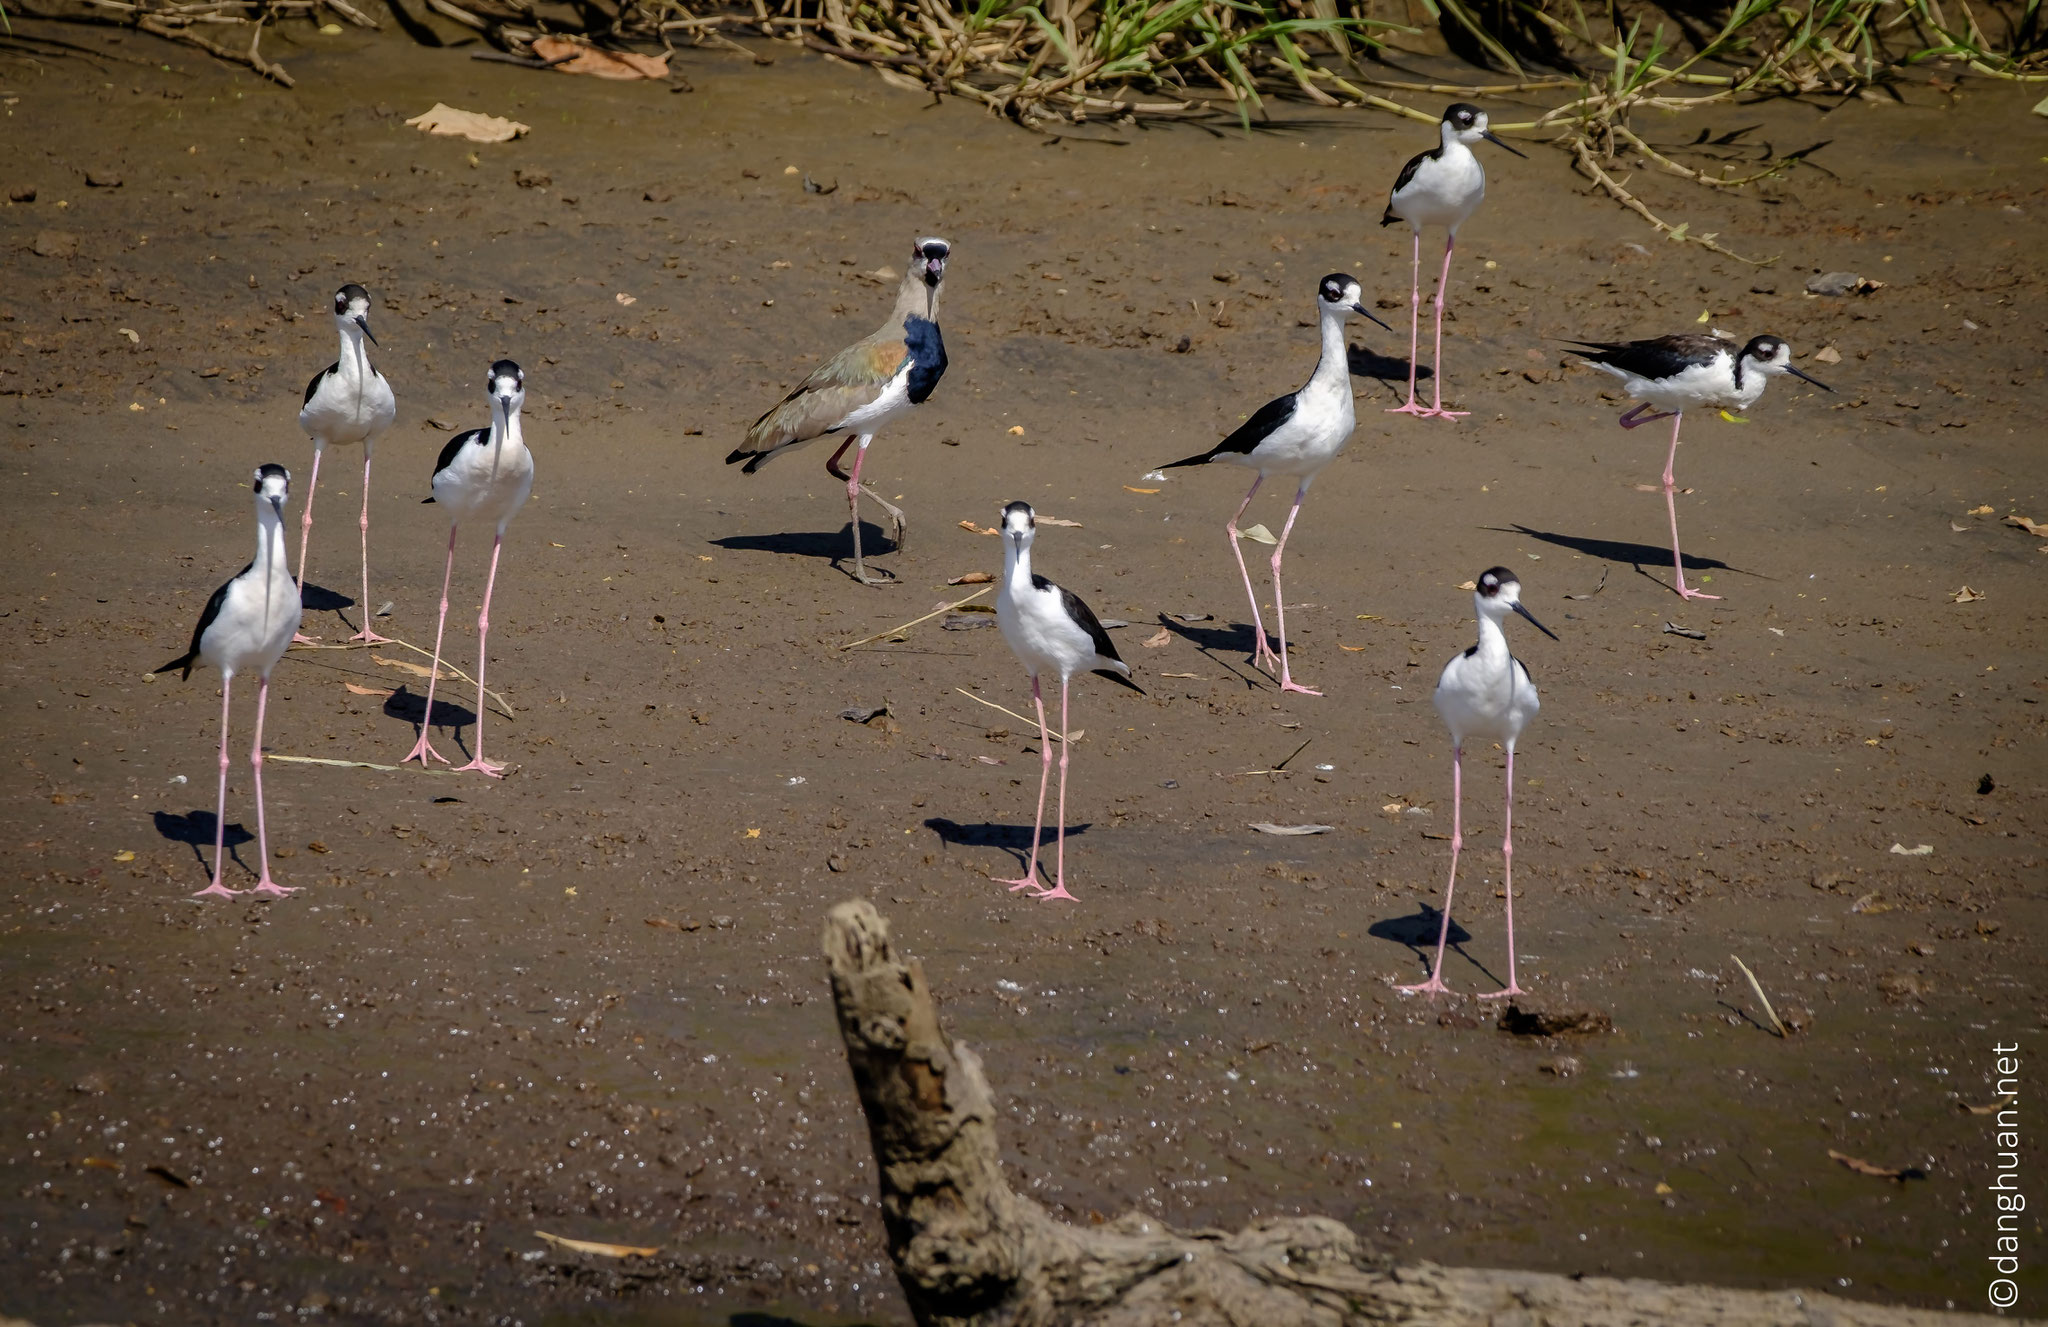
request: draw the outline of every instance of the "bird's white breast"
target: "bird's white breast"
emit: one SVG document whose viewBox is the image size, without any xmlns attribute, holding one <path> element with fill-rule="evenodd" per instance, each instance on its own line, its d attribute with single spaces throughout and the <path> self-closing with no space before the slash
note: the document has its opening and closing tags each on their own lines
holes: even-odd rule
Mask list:
<svg viewBox="0 0 2048 1327">
<path fill-rule="evenodd" d="M 319 386 L 298 415 L 301 427 L 308 435 L 324 443 L 353 444 L 375 439 L 390 427 L 395 418 L 395 397 L 383 375 L 371 368 L 366 375 L 351 371 L 350 361 L 343 358 L 337 371 L 322 378 Z"/>
<path fill-rule="evenodd" d="M 1355 412 L 1348 372 L 1339 384 L 1326 385 L 1314 380 L 1298 394 L 1293 415 L 1249 453 L 1244 462 L 1267 474 L 1306 475 L 1317 473 L 1345 449 L 1355 428 Z"/>
<path fill-rule="evenodd" d="M 907 356 L 905 362 L 888 381 L 874 400 L 849 412 L 831 432 L 849 432 L 866 435 L 875 434 L 911 409 L 909 381 L 914 364 Z"/>
<path fill-rule="evenodd" d="M 1494 660 L 1482 652 L 1455 656 L 1443 669 L 1432 703 L 1459 743 L 1472 739 L 1511 744 L 1541 707 L 1537 692 L 1525 669 L 1509 655 Z"/>
<path fill-rule="evenodd" d="M 1459 226 L 1478 206 L 1485 196 L 1485 173 L 1476 156 L 1462 144 L 1448 145 L 1437 157 L 1424 160 L 1406 186 L 1390 202 L 1390 210 L 1413 225 Z"/>
<path fill-rule="evenodd" d="M 267 570 L 262 562 L 229 584 L 227 597 L 215 619 L 203 634 L 199 645 L 202 660 L 226 674 L 267 671 L 283 656 L 301 622 L 301 603 L 297 588 L 285 569 L 281 543 Z"/>
<path fill-rule="evenodd" d="M 494 444 L 488 441 L 463 447 L 445 470 L 435 473 L 432 484 L 436 502 L 446 507 L 450 520 L 458 522 L 481 520 L 504 524 L 523 506 L 531 492 L 535 467 L 531 452 L 516 438 L 506 438 Z"/>
<path fill-rule="evenodd" d="M 1674 376 L 1663 379 L 1651 379 L 1607 365 L 1600 366 L 1623 381 L 1630 396 L 1662 410 L 1672 411 L 1698 407 L 1745 408 L 1762 393 L 1763 375 L 1753 372 L 1746 374 L 1742 393 L 1737 393 L 1734 382 L 1731 357 L 1724 352 L 1707 361 L 1689 366 Z"/>
<path fill-rule="evenodd" d="M 1083 670 L 1095 658 L 1094 644 L 1088 633 L 1066 614 L 1057 589 L 1040 589 L 1028 583 L 1017 589 L 1006 583 L 997 598 L 998 623 L 1007 643 L 1034 678 L 1046 671 L 1063 680 Z"/>
</svg>

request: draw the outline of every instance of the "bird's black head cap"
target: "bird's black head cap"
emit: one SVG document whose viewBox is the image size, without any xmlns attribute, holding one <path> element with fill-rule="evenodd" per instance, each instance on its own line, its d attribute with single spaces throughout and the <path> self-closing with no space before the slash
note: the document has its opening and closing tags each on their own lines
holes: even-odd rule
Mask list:
<svg viewBox="0 0 2048 1327">
<path fill-rule="evenodd" d="M 284 467 L 274 463 L 267 463 L 258 467 L 255 472 L 252 490 L 260 493 L 265 481 L 271 479 L 289 481 L 289 471 Z"/>
<path fill-rule="evenodd" d="M 487 381 L 494 385 L 499 379 L 509 377 L 523 387 L 523 371 L 517 363 L 508 359 L 501 359 L 491 365 Z"/>
<path fill-rule="evenodd" d="M 1484 572 L 1477 578 L 1476 585 L 1479 594 L 1489 599 L 1498 596 L 1508 584 L 1519 585 L 1518 577 L 1509 568 L 1496 566 Z"/>
<path fill-rule="evenodd" d="M 1442 120 L 1460 130 L 1470 129 L 1485 114 L 1480 108 L 1469 103 L 1460 102 L 1450 105 L 1443 114 Z"/>
<path fill-rule="evenodd" d="M 369 292 L 359 284 L 349 283 L 342 286 L 336 293 L 334 298 L 335 312 L 338 316 L 344 316 L 348 314 L 352 306 L 358 303 L 367 306 L 370 300 Z"/>
<path fill-rule="evenodd" d="M 1032 508 L 1028 503 L 1019 500 L 1008 503 L 1003 510 L 1004 523 L 1008 524 L 1011 517 L 1015 516 L 1025 522 L 1027 528 L 1035 528 L 1035 514 Z"/>
<path fill-rule="evenodd" d="M 1350 304 L 1353 298 L 1347 292 L 1358 284 L 1352 276 L 1340 272 L 1324 275 L 1319 282 L 1318 297 L 1325 302 L 1339 304 Z"/>
</svg>

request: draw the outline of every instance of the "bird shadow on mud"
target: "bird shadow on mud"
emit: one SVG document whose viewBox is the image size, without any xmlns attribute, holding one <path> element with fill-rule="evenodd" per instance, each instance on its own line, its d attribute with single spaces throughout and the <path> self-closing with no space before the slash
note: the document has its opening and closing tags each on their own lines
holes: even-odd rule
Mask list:
<svg viewBox="0 0 2048 1327">
<path fill-rule="evenodd" d="M 1020 869 L 1030 861 L 1031 831 L 1021 825 L 990 822 L 963 824 L 941 817 L 932 817 L 923 822 L 925 827 L 940 835 L 942 841 L 949 845 L 998 848 L 1013 855 Z M 1057 833 L 1056 826 L 1046 825 L 1042 832 L 1039 846 L 1041 858 L 1052 849 Z M 1086 822 L 1067 826 L 1066 837 L 1072 838 L 1086 833 L 1093 826 Z"/>
<path fill-rule="evenodd" d="M 1349 370 L 1354 377 L 1370 377 L 1404 391 L 1411 364 L 1406 358 L 1381 354 L 1357 345 L 1346 345 Z M 1417 365 L 1415 369 L 1417 383 L 1429 381 L 1434 377 L 1433 367 Z"/>
<path fill-rule="evenodd" d="M 1246 623 L 1213 626 L 1191 625 L 1162 612 L 1158 619 L 1161 625 L 1196 647 L 1201 653 L 1245 682 L 1247 689 L 1256 689 L 1271 680 L 1255 670 L 1248 671 L 1238 663 L 1223 657 L 1218 653 L 1248 656 L 1255 651 L 1256 633 L 1252 624 Z"/>
<path fill-rule="evenodd" d="M 163 839 L 188 845 L 194 853 L 196 862 L 204 869 L 209 867 L 203 851 L 214 843 L 217 826 L 216 814 L 209 810 L 195 810 L 182 815 L 161 811 L 153 812 L 154 827 Z M 251 842 L 254 836 L 237 822 L 226 825 L 224 845 L 227 855 L 245 870 L 249 868 L 236 851 L 239 845 Z"/>
<path fill-rule="evenodd" d="M 383 704 L 383 713 L 388 717 L 400 720 L 416 728 L 424 727 L 427 716 L 426 697 L 415 693 L 402 684 Z M 475 724 L 477 716 L 475 711 L 459 703 L 452 702 L 437 693 L 433 703 L 433 715 L 438 725 L 446 730 L 450 739 L 462 746 L 462 730 Z"/>
<path fill-rule="evenodd" d="M 834 563 L 851 560 L 851 526 L 843 524 L 832 532 L 786 532 L 774 534 L 736 535 L 709 540 L 711 544 L 730 551 L 754 551 L 813 558 Z M 861 532 L 863 552 L 866 556 L 897 552 L 897 545 L 881 527 L 862 521 Z"/>
<path fill-rule="evenodd" d="M 1428 978 L 1444 919 L 1441 910 L 1427 904 L 1419 904 L 1415 914 L 1373 922 L 1366 930 L 1370 936 L 1407 946 L 1416 957 L 1424 981 Z M 1454 952 L 1491 980 L 1499 981 L 1485 966 L 1472 958 L 1463 946 L 1473 937 L 1454 920 L 1449 927 L 1446 940 L 1446 954 Z"/>
<path fill-rule="evenodd" d="M 1483 527 L 1494 532 L 1519 534 L 1532 539 L 1570 549 L 1590 557 L 1630 566 L 1639 573 L 1653 580 L 1658 578 L 1644 565 L 1670 567 L 1671 552 L 1662 546 L 1573 535 L 1539 530 L 1517 524 L 1510 527 Z M 1720 560 L 1687 554 L 1682 559 L 1686 570 L 1716 570 L 1768 580 L 1773 578 L 1732 566 Z"/>
<path fill-rule="evenodd" d="M 301 586 L 302 611 L 308 613 L 334 611 L 358 605 L 353 597 L 336 592 L 308 580 Z"/>
</svg>

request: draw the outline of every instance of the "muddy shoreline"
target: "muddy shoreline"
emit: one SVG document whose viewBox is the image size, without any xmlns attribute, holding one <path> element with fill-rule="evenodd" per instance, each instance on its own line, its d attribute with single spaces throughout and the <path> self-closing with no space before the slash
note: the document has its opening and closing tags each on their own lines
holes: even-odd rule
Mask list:
<svg viewBox="0 0 2048 1327">
<path fill-rule="evenodd" d="M 690 94 L 536 74 L 370 37 L 265 39 L 301 80 L 290 93 L 157 44 L 48 28 L 105 53 L 11 65 L 0 184 L 36 199 L 0 208 L 0 431 L 8 443 L 7 780 L 0 850 L 0 1310 L 39 1322 L 903 1322 L 815 946 L 831 903 L 871 896 L 927 965 L 950 1027 L 988 1060 L 1017 1187 L 1082 1223 L 1136 1206 L 1183 1227 L 1323 1212 L 1398 1257 L 1776 1287 L 1935 1307 L 1983 1305 L 1985 1122 L 1993 1044 L 2042 1045 L 2044 543 L 2003 518 L 2048 518 L 2040 435 L 2048 290 L 2038 93 L 1983 83 L 1831 108 L 1770 103 L 1715 118 L 1784 150 L 1827 137 L 1818 168 L 1731 198 L 1639 173 L 1635 188 L 1768 268 L 1657 240 L 1545 152 L 1488 162 L 1493 193 L 1462 239 L 1445 354 L 1458 425 L 1392 418 L 1406 338 L 1353 330 L 1361 431 L 1305 506 L 1287 561 L 1295 674 L 1328 695 L 1284 698 L 1246 666 L 1250 626 L 1220 529 L 1243 490 L 1235 471 L 1143 480 L 1307 374 L 1315 277 L 1348 269 L 1398 322 L 1408 239 L 1373 223 L 1414 134 L 1388 121 L 1302 114 L 1257 136 L 1138 130 L 1127 146 L 1044 140 L 810 57 L 685 53 Z M 418 501 L 447 426 L 480 423 L 482 368 L 506 353 L 527 365 L 536 498 L 509 535 L 493 615 L 491 678 L 517 712 L 492 730 L 504 782 L 276 762 L 266 779 L 284 903 L 190 904 L 210 851 L 217 678 L 143 680 L 245 553 L 250 466 L 311 464 L 293 420 L 305 378 L 333 357 L 325 303 L 343 279 L 369 285 L 400 420 L 378 451 L 371 597 L 396 602 L 381 631 L 429 644 L 446 528 Z M 1612 1015 L 1613 1034 L 1553 1043 L 1507 1037 L 1470 995 L 1499 977 L 1498 763 L 1470 758 L 1453 1000 L 1424 1005 L 1390 989 L 1421 975 L 1447 852 L 1448 756 L 1427 688 L 1471 630 L 1466 580 L 1498 562 L 1561 641 L 1516 640 L 1545 697 L 1517 759 L 1516 876 L 1524 985 Z M 937 630 L 840 649 L 964 594 L 947 581 L 999 563 L 982 527 L 1010 497 L 1081 524 L 1041 535 L 1041 567 L 1110 617 L 1150 696 L 1078 686 L 1066 910 L 1029 905 L 990 882 L 1020 866 L 1038 757 L 1027 729 L 959 692 L 1025 709 L 1029 690 L 994 630 Z M 946 382 L 913 424 L 877 442 L 867 471 L 913 522 L 882 591 L 846 578 L 844 500 L 811 451 L 744 478 L 718 463 L 754 415 L 887 308 L 883 267 L 916 232 L 950 238 Z M 1551 339 L 1689 330 L 1705 311 L 1716 326 L 1782 334 L 1837 394 L 1775 388 L 1741 425 L 1688 420 L 1679 520 L 1720 604 L 1676 600 L 1655 479 L 1662 452 Z M 417 679 L 355 651 L 288 660 L 271 703 L 272 753 L 393 764 L 413 740 Z M 355 477 L 328 458 L 310 576 L 353 619 Z M 526 120 L 535 132 L 498 148 L 427 139 L 402 123 L 437 100 Z M 486 543 L 463 542 L 448 650 L 469 660 Z M 663 1248 L 632 1269 L 549 1254 L 533 1230 Z M 1759 1031 L 1733 952 L 1811 1025 L 1785 1042 Z M 1842 269 L 1887 283 L 1860 299 L 1808 297 L 1806 276 Z M 1853 1173 L 1828 1151 L 1928 1174 L 1903 1184 Z M 1251 821 L 1334 824 L 1330 835 L 1274 840 Z M 228 816 L 254 828 L 238 769 Z M 1246 515 L 1279 528 L 1284 492 Z"/>
</svg>

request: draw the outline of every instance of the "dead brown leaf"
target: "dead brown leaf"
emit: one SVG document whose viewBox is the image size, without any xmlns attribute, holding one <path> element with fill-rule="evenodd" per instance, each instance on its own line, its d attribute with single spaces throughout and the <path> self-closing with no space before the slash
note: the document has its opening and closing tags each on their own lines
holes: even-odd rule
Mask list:
<svg viewBox="0 0 2048 1327">
<path fill-rule="evenodd" d="M 2030 518 L 2014 514 L 2006 517 L 2004 523 L 2021 529 L 2031 536 L 2038 537 L 2048 536 L 2048 525 L 2035 521 Z"/>
<path fill-rule="evenodd" d="M 1162 627 L 1153 635 L 1142 642 L 1142 647 L 1148 649 L 1160 648 L 1170 643 L 1172 639 L 1172 633 L 1166 628 Z"/>
<path fill-rule="evenodd" d="M 410 661 L 390 658 L 374 655 L 370 656 L 373 662 L 381 666 L 395 668 L 420 678 L 433 678 L 436 672 L 431 666 L 417 664 Z M 452 675 L 448 673 L 441 673 L 438 680 L 452 680 Z"/>
<path fill-rule="evenodd" d="M 1081 523 L 1076 521 L 1060 518 L 1046 516 L 1041 514 L 1035 516 L 1035 522 L 1039 524 L 1059 527 L 1082 528 Z"/>
<path fill-rule="evenodd" d="M 347 691 L 356 695 L 380 697 L 389 697 L 395 694 L 393 690 L 363 686 L 350 682 L 344 684 Z"/>
<path fill-rule="evenodd" d="M 1143 488 L 1124 485 L 1125 491 L 1147 495 L 1155 495 L 1163 491 L 1158 488 Z"/>
<path fill-rule="evenodd" d="M 996 529 L 980 527 L 970 520 L 962 520 L 957 523 L 959 527 L 971 533 L 987 536 L 995 536 L 1000 532 Z"/>
<path fill-rule="evenodd" d="M 509 119 L 460 110 L 437 102 L 430 110 L 405 122 L 428 133 L 441 136 L 455 136 L 482 143 L 506 142 L 530 132 L 530 126 Z"/>
<path fill-rule="evenodd" d="M 981 571 L 974 571 L 952 579 L 946 582 L 950 585 L 986 584 L 994 582 L 996 578 L 992 573 Z"/>
<path fill-rule="evenodd" d="M 614 80 L 659 80 L 668 78 L 668 51 L 657 57 L 629 52 L 603 50 L 556 36 L 542 36 L 531 41 L 531 48 L 536 56 L 548 61 L 562 60 L 552 66 L 558 72 L 587 75 Z"/>
</svg>

